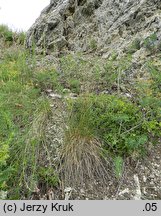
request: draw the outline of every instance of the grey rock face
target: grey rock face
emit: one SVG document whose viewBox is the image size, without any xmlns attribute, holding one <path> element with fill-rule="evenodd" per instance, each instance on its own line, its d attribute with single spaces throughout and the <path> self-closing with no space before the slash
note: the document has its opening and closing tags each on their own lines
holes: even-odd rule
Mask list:
<svg viewBox="0 0 161 216">
<path fill-rule="evenodd" d="M 37 50 L 41 51 L 44 50 L 58 51 L 62 50 L 77 51 L 82 51 L 84 52 L 92 50 L 97 50 L 97 52 L 109 53 L 115 51 L 120 52 L 137 38 L 144 39 L 155 32 L 161 40 L 161 0 L 51 0 L 50 4 L 42 12 L 40 16 L 29 30 L 27 36 L 26 45 L 28 48 L 32 47 L 34 41 Z"/>
</svg>

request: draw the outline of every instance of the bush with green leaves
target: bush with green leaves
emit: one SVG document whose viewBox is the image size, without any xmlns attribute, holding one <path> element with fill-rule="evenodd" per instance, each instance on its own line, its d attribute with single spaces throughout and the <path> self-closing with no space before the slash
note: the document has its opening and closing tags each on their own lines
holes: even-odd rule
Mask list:
<svg viewBox="0 0 161 216">
<path fill-rule="evenodd" d="M 89 46 L 92 50 L 96 50 L 97 48 L 97 41 L 93 38 L 91 38 L 89 42 Z"/>
<path fill-rule="evenodd" d="M 151 52 L 152 53 L 156 52 L 158 48 L 158 43 L 157 42 L 158 38 L 156 33 L 154 33 L 152 34 L 145 39 L 143 45 L 144 43 L 145 48 Z"/>
<path fill-rule="evenodd" d="M 13 31 L 11 29 L 10 30 L 8 26 L 4 25 L 0 25 L 0 38 L 2 38 L 7 42 L 13 42 Z"/>
<path fill-rule="evenodd" d="M 34 85 L 42 90 L 50 89 L 57 90 L 61 91 L 62 90 L 57 71 L 55 69 L 49 70 L 41 70 L 34 73 L 33 77 Z"/>
<path fill-rule="evenodd" d="M 12 45 L 14 41 L 17 45 L 24 45 L 26 36 L 26 33 L 23 31 L 14 31 L 11 29 L 6 25 L 2 25 L 4 24 L 0 25 L 0 38 L 2 38 L 6 44 Z"/>
<path fill-rule="evenodd" d="M 129 156 L 133 155 L 137 156 L 141 155 L 145 153 L 147 144 L 150 137 L 150 131 L 148 123 L 149 119 L 148 114 L 142 112 L 141 108 L 136 104 L 130 101 L 123 97 L 114 96 L 108 95 L 101 95 L 97 96 L 95 95 L 91 95 L 87 98 L 83 97 L 74 102 L 71 119 L 72 119 L 72 124 L 74 124 L 74 127 L 78 127 L 79 124 L 81 133 L 86 133 L 93 134 L 101 140 L 103 141 L 104 149 L 106 151 L 112 155 L 123 156 Z M 86 107 L 86 109 L 83 108 Z"/>
<path fill-rule="evenodd" d="M 124 162 L 122 157 L 121 156 L 118 156 L 114 157 L 114 165 L 115 175 L 118 180 L 122 175 L 123 171 L 123 162 Z"/>
<path fill-rule="evenodd" d="M 141 40 L 138 38 L 137 37 L 127 49 L 127 53 L 132 54 L 134 53 L 141 48 L 141 44 L 140 46 Z"/>
<path fill-rule="evenodd" d="M 22 31 L 18 32 L 17 31 L 15 36 L 16 38 L 16 42 L 21 45 L 24 45 L 26 37 L 26 33 Z"/>
<path fill-rule="evenodd" d="M 80 93 L 80 87 L 81 89 L 80 81 L 76 79 L 70 79 L 69 82 L 69 87 L 72 91 L 72 92 L 76 93 Z"/>
<path fill-rule="evenodd" d="M 155 66 L 153 62 L 147 62 L 146 67 L 148 74 L 148 79 L 143 80 L 137 84 L 137 93 L 140 106 L 144 111 L 146 115 L 146 118 L 144 122 L 143 127 L 146 128 L 151 135 L 151 139 L 156 140 L 161 136 L 161 99 L 160 101 L 161 95 L 161 84 L 160 86 L 161 80 L 161 74 L 159 68 Z"/>
<path fill-rule="evenodd" d="M 46 184 L 50 187 L 57 186 L 59 183 L 59 178 L 55 171 L 53 167 L 51 165 L 47 170 L 46 167 L 41 167 L 41 166 L 38 168 L 37 177 L 42 184 Z"/>
</svg>

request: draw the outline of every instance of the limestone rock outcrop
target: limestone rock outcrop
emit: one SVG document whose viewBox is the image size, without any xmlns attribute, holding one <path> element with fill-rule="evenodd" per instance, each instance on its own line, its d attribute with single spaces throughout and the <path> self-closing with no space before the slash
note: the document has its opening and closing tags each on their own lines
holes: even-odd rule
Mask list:
<svg viewBox="0 0 161 216">
<path fill-rule="evenodd" d="M 26 44 L 28 48 L 32 47 L 34 41 L 37 50 L 41 52 L 44 50 L 54 52 L 62 50 L 75 51 L 81 51 L 85 52 L 92 51 L 96 51 L 99 53 L 121 52 L 133 41 L 137 38 L 144 39 L 153 33 L 156 33 L 158 40 L 161 40 L 161 0 L 51 0 L 49 5 L 43 10 L 40 16 L 29 30 L 27 35 Z"/>
</svg>

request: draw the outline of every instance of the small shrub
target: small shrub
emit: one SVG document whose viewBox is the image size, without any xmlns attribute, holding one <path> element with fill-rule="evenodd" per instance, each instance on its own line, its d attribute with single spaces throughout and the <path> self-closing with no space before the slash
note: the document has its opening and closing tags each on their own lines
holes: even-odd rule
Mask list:
<svg viewBox="0 0 161 216">
<path fill-rule="evenodd" d="M 152 34 L 144 40 L 144 43 L 143 43 L 146 49 L 153 53 L 157 51 L 157 38 L 158 40 L 156 33 L 154 33 Z"/>
<path fill-rule="evenodd" d="M 96 50 L 97 48 L 97 42 L 93 37 L 90 41 L 90 44 L 89 45 L 92 50 Z"/>
<path fill-rule="evenodd" d="M 96 98 L 95 99 L 93 111 L 95 122 L 96 128 L 96 132 L 99 136 L 104 142 L 104 148 L 110 152 L 111 154 L 123 156 L 124 155 L 131 155 L 135 150 L 139 155 L 143 152 L 147 139 L 144 139 L 144 142 L 140 141 L 142 137 L 147 137 L 146 131 L 142 130 L 143 119 L 143 115 L 137 106 L 129 101 L 125 99 L 114 96 L 105 96 L 107 95 Z"/>
<path fill-rule="evenodd" d="M 9 29 L 8 26 L 4 25 L 0 25 L 0 38 L 2 38 L 7 42 L 13 42 L 13 34 L 12 30 Z"/>
<path fill-rule="evenodd" d="M 144 110 L 144 114 L 146 117 L 143 126 L 147 131 L 151 134 L 150 139 L 158 139 L 161 135 L 161 127 L 160 123 L 161 119 L 161 104 L 160 100 L 161 94 L 161 85 L 160 87 L 161 79 L 161 75 L 158 67 L 157 67 L 152 63 L 154 62 L 148 62 L 146 66 L 149 77 L 150 78 L 143 80 L 145 81 L 138 82 L 138 86 L 137 91 L 140 107 Z"/>
<path fill-rule="evenodd" d="M 141 48 L 140 43 L 141 42 L 140 39 L 138 39 L 138 38 L 134 40 L 132 44 L 128 47 L 127 52 L 127 53 L 132 54 L 134 53 Z"/>
<path fill-rule="evenodd" d="M 96 137 L 103 142 L 103 147 L 111 156 L 115 155 L 119 156 L 142 155 L 146 150 L 146 145 L 148 141 L 150 134 L 148 130 L 144 125 L 148 119 L 138 106 L 124 98 L 119 98 L 118 96 L 104 95 L 96 96 L 92 95 L 86 100 L 83 98 L 81 98 L 74 103 L 72 110 L 72 126 L 74 131 L 76 127 L 79 133 L 84 136 L 90 136 L 92 133 L 92 136 Z M 71 120 L 69 120 L 69 121 L 71 125 Z"/>
<path fill-rule="evenodd" d="M 79 92 L 80 94 L 80 81 L 75 79 L 71 79 L 70 81 L 69 79 L 69 84 L 70 88 L 72 91 L 73 92 L 78 94 Z"/>
<path fill-rule="evenodd" d="M 123 158 L 119 156 L 118 156 L 114 158 L 114 167 L 116 178 L 118 178 L 118 179 L 122 176 L 123 168 Z"/>
<path fill-rule="evenodd" d="M 107 83 L 108 87 L 110 87 L 115 83 L 117 82 L 117 75 L 118 77 L 117 68 L 117 64 L 116 66 L 112 60 L 108 61 L 104 66 L 104 72 L 103 76 L 105 80 Z"/>
<path fill-rule="evenodd" d="M 16 34 L 16 42 L 21 45 L 24 45 L 26 37 L 26 33 L 22 31 L 17 33 Z"/>
<path fill-rule="evenodd" d="M 58 185 L 59 181 L 59 179 L 53 168 L 54 167 L 47 167 L 49 168 L 43 167 L 39 167 L 37 172 L 37 176 L 38 180 L 41 184 L 44 184 L 48 186 L 49 187 L 53 187 Z"/>
<path fill-rule="evenodd" d="M 34 80 L 34 85 L 42 90 L 51 89 L 55 90 L 55 89 L 59 91 L 60 89 L 61 91 L 61 86 L 60 84 L 58 75 L 56 71 L 54 70 L 48 70 L 50 71 L 45 70 L 43 71 L 35 72 L 33 80 Z"/>
</svg>

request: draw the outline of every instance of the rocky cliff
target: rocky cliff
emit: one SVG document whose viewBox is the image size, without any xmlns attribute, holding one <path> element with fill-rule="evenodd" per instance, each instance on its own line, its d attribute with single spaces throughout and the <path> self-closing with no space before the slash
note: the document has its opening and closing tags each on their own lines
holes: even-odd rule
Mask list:
<svg viewBox="0 0 161 216">
<path fill-rule="evenodd" d="M 45 50 L 56 51 L 64 50 L 89 52 L 87 51 L 95 50 L 99 53 L 110 53 L 114 51 L 118 52 L 122 52 L 128 44 L 135 40 L 136 38 L 141 40 L 144 39 L 155 32 L 159 40 L 161 37 L 161 0 L 51 0 L 50 4 L 43 10 L 40 16 L 29 30 L 26 43 L 27 47 L 31 47 L 34 42 L 38 51 Z"/>
</svg>

